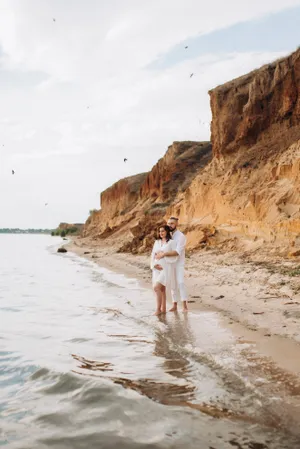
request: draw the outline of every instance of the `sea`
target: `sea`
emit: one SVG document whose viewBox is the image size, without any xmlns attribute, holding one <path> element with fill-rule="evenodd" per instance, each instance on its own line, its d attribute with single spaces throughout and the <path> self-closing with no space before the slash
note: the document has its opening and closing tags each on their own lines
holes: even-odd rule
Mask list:
<svg viewBox="0 0 300 449">
<path fill-rule="evenodd" d="M 143 285 L 135 278 L 116 273 L 69 252 L 62 254 L 56 252 L 62 242 L 61 238 L 44 235 L 7 235 L 0 235 L 0 446 L 4 448 L 41 449 L 117 449 L 172 449 L 269 449 L 300 448 L 299 403 L 300 389 L 295 378 L 281 373 L 272 361 L 260 355 L 252 342 L 241 342 L 224 324 L 216 311 L 194 310 L 186 314 L 180 312 L 158 317 L 153 316 L 155 301 L 150 286 Z"/>
</svg>

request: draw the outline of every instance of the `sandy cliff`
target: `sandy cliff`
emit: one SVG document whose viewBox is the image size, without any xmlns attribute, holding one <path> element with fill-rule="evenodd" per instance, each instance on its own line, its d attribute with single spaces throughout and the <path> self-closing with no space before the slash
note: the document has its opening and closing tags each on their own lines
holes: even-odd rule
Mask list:
<svg viewBox="0 0 300 449">
<path fill-rule="evenodd" d="M 175 142 L 168 149 L 165 155 L 152 169 L 149 173 L 138 175 L 120 180 L 101 194 L 101 209 L 90 216 L 85 225 L 83 235 L 101 239 L 113 236 L 113 241 L 118 245 L 121 251 L 140 252 L 151 247 L 153 240 L 153 231 L 162 222 L 168 208 L 174 201 L 179 193 L 185 191 L 197 175 L 202 172 L 211 160 L 212 155 L 211 144 L 207 142 L 192 142 Z"/>
<path fill-rule="evenodd" d="M 114 236 L 114 241 L 121 250 L 139 252 L 146 250 L 152 241 L 151 230 L 165 217 L 170 214 L 178 215 L 188 237 L 188 248 L 194 248 L 227 243 L 228 247 L 255 250 L 269 243 L 283 254 L 300 250 L 300 49 L 291 55 L 210 91 L 212 115 L 211 133 L 212 151 L 210 143 L 184 142 L 175 142 L 149 173 L 121 180 L 101 195 L 101 210 L 88 219 L 83 234 L 98 237 Z"/>
<path fill-rule="evenodd" d="M 100 194 L 101 209 L 98 211 L 92 211 L 84 226 L 83 235 L 86 236 L 91 235 L 95 237 L 106 237 L 113 233 L 118 228 L 134 218 L 136 214 L 135 207 L 139 197 L 139 191 L 142 184 L 145 179 L 147 174 L 146 173 L 133 176 L 120 180 Z"/>
<path fill-rule="evenodd" d="M 237 162 L 249 162 L 253 159 L 258 162 L 271 154 L 276 154 L 285 150 L 300 137 L 299 119 L 300 109 L 299 91 L 300 87 L 300 49 L 288 57 L 277 61 L 210 91 L 211 108 L 213 117 L 211 131 L 214 157 L 220 158 L 235 154 L 239 156 Z"/>
<path fill-rule="evenodd" d="M 200 222 L 213 224 L 223 236 L 248 237 L 244 242 L 244 248 L 254 248 L 268 242 L 281 245 L 284 251 L 289 247 L 299 246 L 300 220 L 300 87 L 300 50 L 287 58 L 277 61 L 238 79 L 210 91 L 212 115 L 211 136 L 213 148 L 213 160 L 205 172 L 198 175 L 188 189 L 177 200 L 177 204 L 171 208 L 170 212 L 180 216 L 181 222 L 195 226 Z"/>
</svg>

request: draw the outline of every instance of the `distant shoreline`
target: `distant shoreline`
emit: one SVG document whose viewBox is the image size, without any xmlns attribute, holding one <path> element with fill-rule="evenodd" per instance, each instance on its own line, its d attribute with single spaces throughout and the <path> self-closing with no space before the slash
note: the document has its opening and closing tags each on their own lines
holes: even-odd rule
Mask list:
<svg viewBox="0 0 300 449">
<path fill-rule="evenodd" d="M 8 228 L 4 228 L 0 229 L 0 234 L 42 234 L 51 235 L 52 229 L 51 230 L 47 229 L 30 229 Z"/>
</svg>

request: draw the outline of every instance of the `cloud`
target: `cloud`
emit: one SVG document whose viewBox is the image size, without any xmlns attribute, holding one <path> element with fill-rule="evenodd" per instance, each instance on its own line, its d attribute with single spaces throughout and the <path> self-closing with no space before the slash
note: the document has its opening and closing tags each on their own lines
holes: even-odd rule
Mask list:
<svg viewBox="0 0 300 449">
<path fill-rule="evenodd" d="M 266 14 L 300 4 L 300 1 L 288 0 L 284 4 L 280 0 L 243 2 L 232 0 L 225 3 L 215 0 L 203 4 L 195 0 L 172 0 L 142 2 L 138 0 L 115 0 L 107 1 L 55 0 L 1 0 L 0 29 L 0 96 L 0 131 L 5 147 L 0 148 L 0 193 L 1 209 L 0 226 L 55 226 L 60 221 L 84 221 L 90 208 L 99 207 L 99 199 L 96 194 L 120 178 L 149 169 L 164 153 L 173 140 L 209 140 L 209 127 L 199 122 L 210 122 L 208 90 L 282 55 L 282 50 L 227 51 L 222 54 L 208 49 L 187 60 L 178 58 L 176 65 L 153 69 L 154 61 L 172 52 L 175 47 L 186 40 L 244 21 L 262 17 Z M 51 201 L 51 214 L 34 206 L 33 201 L 44 204 L 44 200 Z M 11 178 L 12 165 L 16 168 L 16 177 Z M 128 164 L 123 163 L 124 156 L 128 157 Z M 193 71 L 196 76 L 188 78 Z"/>
<path fill-rule="evenodd" d="M 298 26 L 298 19 L 300 15 L 300 5 L 283 11 L 272 13 L 254 20 L 236 23 L 226 28 L 220 28 L 209 33 L 190 37 L 186 41 L 173 46 L 171 50 L 161 55 L 148 67 L 153 69 L 160 70 L 171 66 L 188 59 L 193 59 L 201 55 L 211 54 L 218 55 L 235 52 L 261 52 L 284 51 L 288 49 L 295 49 L 300 39 L 300 30 Z M 284 32 L 279 34 L 278 29 L 284 30 Z"/>
<path fill-rule="evenodd" d="M 137 0 L 116 0 L 111 2 L 90 0 L 83 5 L 80 0 L 67 0 L 63 2 L 56 0 L 49 2 L 37 0 L 2 0 L 4 6 L 0 19 L 0 39 L 3 50 L 9 57 L 11 62 L 26 67 L 31 70 L 38 70 L 63 79 L 106 78 L 120 70 L 127 72 L 143 67 L 155 59 L 159 53 L 163 53 L 188 37 L 206 33 L 229 26 L 235 23 L 260 17 L 267 13 L 274 12 L 300 4 L 299 0 L 274 0 L 243 2 L 232 0 L 225 2 L 213 0 L 204 4 L 194 0 L 183 2 L 171 0 L 144 2 Z M 57 22 L 51 21 L 54 15 Z"/>
</svg>

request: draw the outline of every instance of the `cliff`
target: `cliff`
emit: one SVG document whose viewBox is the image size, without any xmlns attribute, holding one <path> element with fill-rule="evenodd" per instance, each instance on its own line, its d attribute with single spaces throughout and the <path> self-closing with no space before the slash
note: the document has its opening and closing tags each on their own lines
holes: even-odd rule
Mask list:
<svg viewBox="0 0 300 449">
<path fill-rule="evenodd" d="M 248 157 L 258 160 L 264 157 L 277 154 L 285 150 L 290 145 L 300 138 L 300 129 L 299 125 L 300 103 L 299 91 L 300 81 L 300 49 L 288 57 L 267 65 L 251 73 L 210 91 L 210 97 L 212 116 L 211 138 L 214 156 L 218 158 L 225 157 L 231 154 L 238 153 L 241 160 L 246 153 Z"/>
<path fill-rule="evenodd" d="M 178 192 L 185 190 L 197 173 L 203 169 L 211 160 L 211 145 L 207 142 L 174 142 L 168 149 L 165 155 L 153 168 L 146 178 L 140 189 L 140 199 L 147 198 L 158 199 L 162 202 L 169 204 L 174 200 Z"/>
<path fill-rule="evenodd" d="M 214 89 L 209 92 L 212 112 L 211 137 L 213 148 L 213 160 L 204 175 L 199 173 L 192 184 L 169 211 L 179 216 L 182 223 L 191 226 L 200 222 L 213 224 L 223 236 L 239 238 L 235 245 L 241 245 L 243 237 L 248 238 L 244 242 L 244 248 L 257 248 L 268 242 L 282 246 L 283 252 L 288 248 L 299 245 L 300 220 L 299 171 L 300 159 L 300 49 L 286 58 L 277 61 L 251 73 Z"/>
<path fill-rule="evenodd" d="M 76 235 L 80 235 L 81 234 L 83 230 L 84 224 L 80 223 L 76 223 L 72 224 L 71 223 L 61 222 L 57 228 L 51 232 L 52 237 L 53 235 L 59 236 L 57 235 L 64 237 L 68 234 Z"/>
<path fill-rule="evenodd" d="M 148 174 L 120 181 L 103 193 L 101 199 L 102 209 L 85 224 L 85 235 L 92 235 L 104 238 L 113 234 L 116 243 L 122 235 L 123 242 L 118 248 L 125 251 L 144 251 L 152 243 L 154 227 L 170 214 L 178 216 L 181 224 L 188 237 L 188 248 L 195 248 L 203 246 L 227 244 L 229 248 L 239 248 L 243 250 L 256 250 L 269 243 L 284 254 L 292 248 L 295 253 L 300 248 L 300 49 L 291 55 L 209 91 L 212 114 L 211 132 L 212 152 L 210 143 L 184 142 L 175 142 Z M 134 193 L 131 189 L 131 181 L 135 183 Z"/>
<path fill-rule="evenodd" d="M 101 193 L 100 197 L 101 209 L 97 211 L 92 211 L 84 226 L 83 233 L 84 236 L 91 235 L 95 237 L 106 237 L 118 228 L 118 227 L 134 218 L 136 213 L 133 211 L 139 199 L 139 191 L 141 186 L 145 179 L 147 174 L 145 173 L 122 179 Z"/>
<path fill-rule="evenodd" d="M 62 224 L 61 222 L 57 228 L 58 231 L 68 231 L 72 230 L 72 232 L 77 232 L 81 232 L 84 226 L 84 224 L 82 223 L 72 223 L 74 224 L 68 223 L 62 222 Z M 75 230 L 76 227 L 76 231 Z"/>
<path fill-rule="evenodd" d="M 89 236 L 102 239 L 114 235 L 114 242 L 119 242 L 121 251 L 142 251 L 152 245 L 154 230 L 162 221 L 167 209 L 173 202 L 178 194 L 185 191 L 195 178 L 207 165 L 211 160 L 212 155 L 211 144 L 207 142 L 192 142 L 174 142 L 168 149 L 164 157 L 159 160 L 149 173 L 138 175 L 120 180 L 101 194 L 101 209 L 91 214 L 84 227 L 83 236 Z"/>
</svg>

